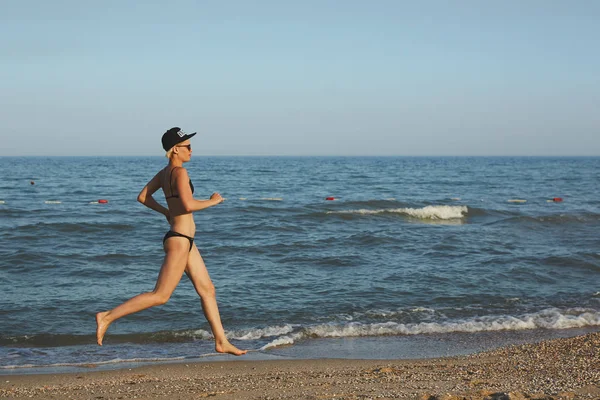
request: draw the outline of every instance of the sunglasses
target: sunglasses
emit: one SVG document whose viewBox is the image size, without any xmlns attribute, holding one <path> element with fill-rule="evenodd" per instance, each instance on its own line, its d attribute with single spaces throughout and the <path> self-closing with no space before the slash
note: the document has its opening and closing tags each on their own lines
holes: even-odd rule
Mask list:
<svg viewBox="0 0 600 400">
<path fill-rule="evenodd" d="M 177 145 L 174 147 L 187 147 L 187 148 L 190 152 L 192 149 L 192 148 L 191 144 L 186 144 L 188 145 Z"/>
</svg>

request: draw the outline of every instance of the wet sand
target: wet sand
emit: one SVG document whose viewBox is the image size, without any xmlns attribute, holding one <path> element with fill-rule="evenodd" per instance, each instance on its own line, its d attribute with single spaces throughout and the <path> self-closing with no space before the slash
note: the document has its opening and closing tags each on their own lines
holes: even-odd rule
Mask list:
<svg viewBox="0 0 600 400">
<path fill-rule="evenodd" d="M 195 399 L 213 398 L 221 400 L 232 399 L 419 399 L 425 400 L 476 399 L 502 400 L 507 399 L 600 399 L 600 332 L 577 337 L 549 340 L 534 344 L 511 346 L 468 356 L 415 360 L 349 360 L 343 359 L 244 361 L 243 357 L 232 361 L 171 364 L 159 364 L 131 369 L 62 374 L 26 375 L 0 375 L 0 398 L 25 399 Z"/>
</svg>

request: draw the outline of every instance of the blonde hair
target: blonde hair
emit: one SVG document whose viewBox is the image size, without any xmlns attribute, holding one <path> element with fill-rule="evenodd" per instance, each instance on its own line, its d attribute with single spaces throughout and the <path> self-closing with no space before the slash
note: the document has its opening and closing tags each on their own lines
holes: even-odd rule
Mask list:
<svg viewBox="0 0 600 400">
<path fill-rule="evenodd" d="M 174 147 L 173 147 L 167 151 L 165 155 L 166 158 L 171 159 L 172 155 L 173 155 Z"/>
</svg>

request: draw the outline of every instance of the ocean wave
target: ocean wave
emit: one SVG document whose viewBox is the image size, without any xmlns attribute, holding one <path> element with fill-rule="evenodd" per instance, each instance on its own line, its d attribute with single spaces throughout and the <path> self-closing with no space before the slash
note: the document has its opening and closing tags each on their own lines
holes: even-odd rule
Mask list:
<svg viewBox="0 0 600 400">
<path fill-rule="evenodd" d="M 421 208 L 405 208 L 383 209 L 376 209 L 372 210 L 368 209 L 329 211 L 326 214 L 354 214 L 365 215 L 388 214 L 400 214 L 419 219 L 444 220 L 459 219 L 464 218 L 468 213 L 468 206 L 457 206 L 435 205 Z"/>
<path fill-rule="evenodd" d="M 213 340 L 214 336 L 209 331 L 201 329 L 189 329 L 178 331 L 166 331 L 124 334 L 114 334 L 110 336 L 110 341 L 115 344 L 120 343 L 144 344 L 155 343 L 175 343 L 190 342 L 198 340 Z M 95 342 L 95 336 L 89 335 L 47 334 L 35 334 L 31 335 L 0 335 L 0 346 L 13 347 L 58 347 L 90 344 Z M 256 340 L 286 335 L 301 327 L 300 325 L 285 324 L 260 328 L 255 328 L 227 331 L 226 335 L 228 339 L 239 340 Z"/>
<path fill-rule="evenodd" d="M 31 335 L 0 335 L 0 346 L 15 347 L 58 347 L 90 344 L 95 342 L 95 335 L 48 334 L 33 334 Z M 191 330 L 149 332 L 141 333 L 119 334 L 114 334 L 110 336 L 111 343 L 130 343 L 137 344 L 160 343 L 169 343 L 188 342 L 196 340 L 212 340 L 213 335 L 206 330 L 198 329 L 189 329 Z"/>
<path fill-rule="evenodd" d="M 252 329 L 243 330 L 228 332 L 226 336 L 230 339 L 243 340 L 258 340 L 258 339 L 284 335 L 292 333 L 297 325 L 286 324 L 286 325 Z"/>
<path fill-rule="evenodd" d="M 306 327 L 289 335 L 277 338 L 262 347 L 263 350 L 283 345 L 291 345 L 300 340 L 314 338 L 333 338 L 379 336 L 397 336 L 448 333 L 469 333 L 499 331 L 515 331 L 539 329 L 565 329 L 600 326 L 600 311 L 589 309 L 570 309 L 566 310 L 548 309 L 540 312 L 518 316 L 485 316 L 463 320 L 439 322 L 425 322 L 410 324 L 404 324 L 390 321 L 381 323 L 369 323 L 353 322 L 342 324 L 323 324 Z"/>
<path fill-rule="evenodd" d="M 396 311 L 386 310 L 375 310 L 371 312 L 364 312 L 344 318 L 337 318 L 337 322 L 332 322 L 310 325 L 286 324 L 226 331 L 229 340 L 251 341 L 272 340 L 262 348 L 269 348 L 284 344 L 292 344 L 300 339 L 376 336 L 395 336 L 462 332 L 513 331 L 539 329 L 565 329 L 600 326 L 600 310 L 585 308 L 573 308 L 564 310 L 553 308 L 532 313 L 515 316 L 509 315 L 495 315 L 449 320 L 435 310 L 421 307 Z M 152 343 L 181 343 L 199 340 L 214 340 L 213 335 L 209 331 L 201 329 L 190 329 L 178 331 L 167 331 L 111 335 L 111 343 L 122 343 L 147 344 Z M 35 334 L 33 335 L 0 335 L 0 346 L 13 347 L 56 347 L 91 344 L 95 342 L 95 336 L 88 335 Z M 410 323 L 402 323 L 391 320 L 405 313 L 422 315 L 425 321 Z M 381 322 L 364 322 L 364 318 L 370 319 L 374 316 L 389 318 Z"/>
<path fill-rule="evenodd" d="M 209 332 L 205 330 L 201 329 L 196 329 L 194 330 L 172 331 L 165 331 L 149 334 L 149 339 L 153 341 L 160 342 L 186 341 L 191 340 L 209 340 L 213 339 L 213 335 Z"/>
</svg>

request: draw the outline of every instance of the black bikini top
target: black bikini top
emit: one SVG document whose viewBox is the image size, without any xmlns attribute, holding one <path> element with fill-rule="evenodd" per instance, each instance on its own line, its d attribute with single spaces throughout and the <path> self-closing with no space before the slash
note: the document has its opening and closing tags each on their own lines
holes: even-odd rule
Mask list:
<svg viewBox="0 0 600 400">
<path fill-rule="evenodd" d="M 173 194 L 172 183 L 172 175 L 173 171 L 178 167 L 176 167 L 171 170 L 169 181 L 171 192 L 171 196 L 167 196 L 166 199 L 173 198 L 178 198 L 180 197 L 179 194 Z M 189 183 L 192 194 L 194 193 L 194 187 L 192 182 L 190 178 Z"/>
</svg>

